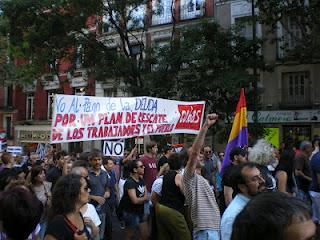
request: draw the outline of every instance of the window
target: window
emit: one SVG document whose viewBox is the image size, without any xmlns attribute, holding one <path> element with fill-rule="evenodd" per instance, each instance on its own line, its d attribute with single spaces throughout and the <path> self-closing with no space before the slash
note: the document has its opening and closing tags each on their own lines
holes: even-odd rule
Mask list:
<svg viewBox="0 0 320 240">
<path fill-rule="evenodd" d="M 27 95 L 26 110 L 26 120 L 33 120 L 34 118 L 34 96 L 33 94 L 29 94 Z"/>
<path fill-rule="evenodd" d="M 128 18 L 127 25 L 128 29 L 132 29 L 141 28 L 144 26 L 145 12 L 146 6 L 143 4 L 140 5 L 136 7 L 128 7 L 127 12 L 127 20 Z"/>
<path fill-rule="evenodd" d="M 12 139 L 13 136 L 12 131 L 12 117 L 10 116 L 6 116 L 5 119 L 5 126 L 7 137 L 8 139 Z"/>
<path fill-rule="evenodd" d="M 108 87 L 104 89 L 104 97 L 117 97 L 117 89 L 116 89 L 112 87 Z"/>
<path fill-rule="evenodd" d="M 291 105 L 295 106 L 302 105 L 306 105 L 310 103 L 309 92 L 310 92 L 309 85 L 309 72 L 297 72 L 293 73 L 284 73 L 283 76 L 282 102 L 287 105 Z"/>
<path fill-rule="evenodd" d="M 133 46 L 132 47 L 132 58 L 133 58 L 135 62 L 136 60 L 137 67 L 138 69 L 142 69 L 143 67 L 143 55 L 141 49 L 144 46 L 139 45 L 135 45 Z"/>
<path fill-rule="evenodd" d="M 202 16 L 204 13 L 204 0 L 181 0 L 181 4 L 180 8 L 181 14 L 181 18 L 182 20 L 186 19 L 190 19 Z"/>
<path fill-rule="evenodd" d="M 299 46 L 300 42 L 302 39 L 302 33 L 298 23 L 299 19 L 295 19 L 291 17 L 287 17 L 282 21 L 277 24 L 277 28 L 278 42 L 277 41 L 278 49 L 278 56 L 279 58 L 283 58 L 288 52 L 288 51 L 293 49 Z"/>
<path fill-rule="evenodd" d="M 152 3 L 152 25 L 156 25 L 170 23 L 172 20 L 172 8 L 171 10 L 172 4 L 172 0 L 153 0 Z"/>
<path fill-rule="evenodd" d="M 47 116 L 48 120 L 52 119 L 53 109 L 54 95 L 55 97 L 56 92 L 48 92 L 48 118 Z"/>
<path fill-rule="evenodd" d="M 235 18 L 235 29 L 236 33 L 243 37 L 247 39 L 252 39 L 253 35 L 253 31 L 252 22 L 251 16 L 244 16 L 246 17 L 241 17 Z"/>
<path fill-rule="evenodd" d="M 13 89 L 12 84 L 11 86 L 5 87 L 5 106 L 10 107 L 12 107 L 13 93 Z"/>
</svg>

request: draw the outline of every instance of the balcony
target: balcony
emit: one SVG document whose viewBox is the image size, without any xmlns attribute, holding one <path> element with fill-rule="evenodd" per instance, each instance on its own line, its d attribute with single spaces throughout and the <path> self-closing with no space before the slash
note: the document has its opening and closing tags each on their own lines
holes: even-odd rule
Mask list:
<svg viewBox="0 0 320 240">
<path fill-rule="evenodd" d="M 282 91 L 281 97 L 280 108 L 295 109 L 312 108 L 312 103 L 310 97 L 310 89 L 306 88 L 299 88 L 301 89 L 295 88 L 296 89 L 288 88 L 283 88 Z"/>
</svg>

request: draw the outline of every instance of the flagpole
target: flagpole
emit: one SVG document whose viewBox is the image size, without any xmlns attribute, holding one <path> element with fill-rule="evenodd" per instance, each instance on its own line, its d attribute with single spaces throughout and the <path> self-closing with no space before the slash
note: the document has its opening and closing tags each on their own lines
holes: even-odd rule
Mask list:
<svg viewBox="0 0 320 240">
<path fill-rule="evenodd" d="M 254 0 L 251 0 L 252 16 L 252 40 L 254 45 L 253 50 L 253 84 L 252 82 L 253 90 L 253 109 L 254 113 L 253 114 L 253 118 L 254 126 L 255 130 L 257 130 L 258 122 L 258 100 L 257 77 L 257 63 L 256 65 L 257 59 L 257 55 L 255 46 L 256 44 L 256 24 L 255 7 Z"/>
</svg>

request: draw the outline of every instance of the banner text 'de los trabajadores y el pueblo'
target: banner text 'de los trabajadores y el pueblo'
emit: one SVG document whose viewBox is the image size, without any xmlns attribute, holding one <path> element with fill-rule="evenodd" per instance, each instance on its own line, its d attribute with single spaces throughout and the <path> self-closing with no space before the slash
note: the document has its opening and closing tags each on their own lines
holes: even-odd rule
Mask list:
<svg viewBox="0 0 320 240">
<path fill-rule="evenodd" d="M 116 98 L 68 95 L 62 95 L 56 94 L 54 101 L 54 107 L 52 120 L 51 143 L 58 143 L 84 141 L 108 139 L 114 139 L 129 138 L 137 136 L 182 133 L 198 134 L 204 114 L 205 102 L 201 101 L 197 102 L 183 102 L 150 97 L 122 97 Z"/>
</svg>

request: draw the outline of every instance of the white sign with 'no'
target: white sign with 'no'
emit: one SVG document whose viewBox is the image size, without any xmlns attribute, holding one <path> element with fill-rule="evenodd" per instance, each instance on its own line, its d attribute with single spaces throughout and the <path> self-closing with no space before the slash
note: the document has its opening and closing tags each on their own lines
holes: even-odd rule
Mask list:
<svg viewBox="0 0 320 240">
<path fill-rule="evenodd" d="M 118 140 L 120 141 L 104 141 L 103 151 L 103 155 L 106 156 L 123 156 L 124 152 L 124 141 L 122 140 Z"/>
</svg>

